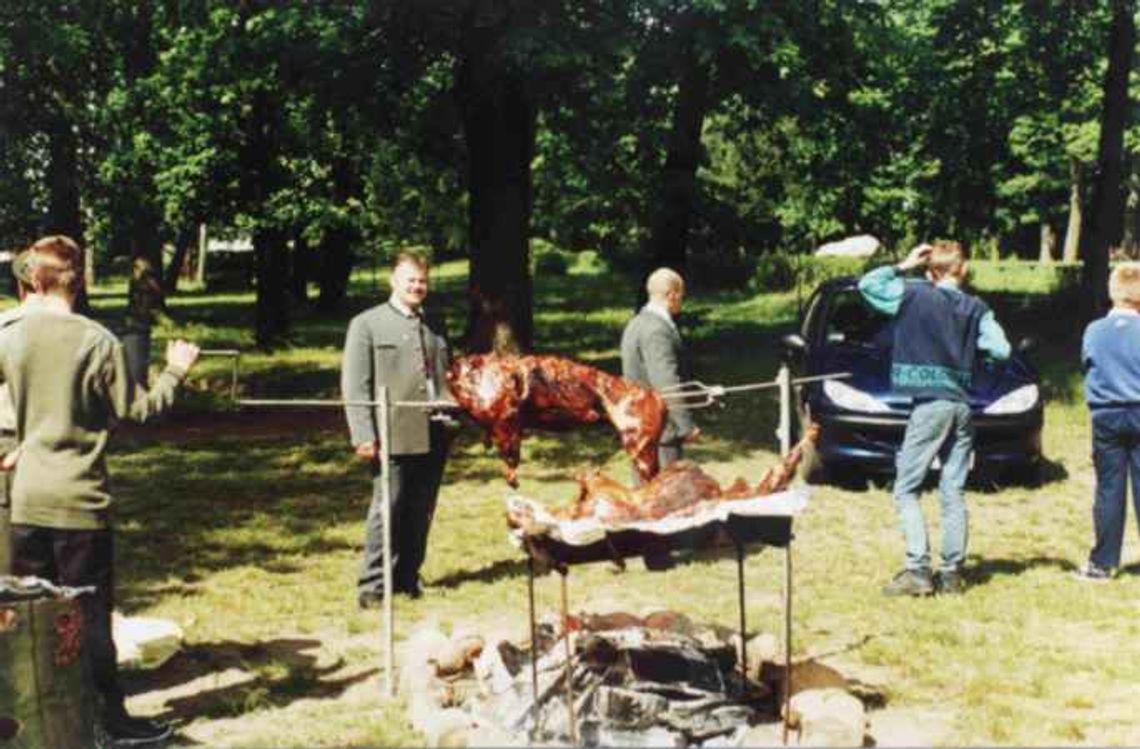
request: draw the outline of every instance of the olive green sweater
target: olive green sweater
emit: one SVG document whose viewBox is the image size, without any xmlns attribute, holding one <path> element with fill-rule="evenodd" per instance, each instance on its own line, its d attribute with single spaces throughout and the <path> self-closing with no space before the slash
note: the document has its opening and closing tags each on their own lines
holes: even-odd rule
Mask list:
<svg viewBox="0 0 1140 749">
<path fill-rule="evenodd" d="M 16 416 L 16 435 L 22 450 L 15 468 L 11 492 L 13 523 L 76 530 L 93 530 L 108 527 L 111 502 L 105 456 L 110 430 L 119 421 L 128 419 L 140 422 L 169 408 L 185 372 L 167 367 L 148 393 L 131 380 L 122 344 L 102 326 L 89 319 L 31 299 L 0 322 L 0 378 L 9 386 Z"/>
</svg>

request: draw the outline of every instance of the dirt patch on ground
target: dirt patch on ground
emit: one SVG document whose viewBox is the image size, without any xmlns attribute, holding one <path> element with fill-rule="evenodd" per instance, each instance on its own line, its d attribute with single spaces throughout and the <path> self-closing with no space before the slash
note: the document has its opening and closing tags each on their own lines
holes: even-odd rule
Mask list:
<svg viewBox="0 0 1140 749">
<path fill-rule="evenodd" d="M 171 414 L 156 422 L 142 425 L 124 423 L 119 430 L 122 436 L 141 441 L 172 441 L 176 442 L 207 441 L 222 439 L 238 439 L 295 438 L 299 435 L 315 433 L 348 433 L 344 415 L 340 408 L 293 408 L 271 409 L 267 408 L 211 412 L 187 412 Z"/>
</svg>

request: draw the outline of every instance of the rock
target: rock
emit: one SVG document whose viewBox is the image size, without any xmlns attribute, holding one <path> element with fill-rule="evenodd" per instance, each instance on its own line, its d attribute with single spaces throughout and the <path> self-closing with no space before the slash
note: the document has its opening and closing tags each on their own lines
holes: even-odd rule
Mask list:
<svg viewBox="0 0 1140 749">
<path fill-rule="evenodd" d="M 438 629 L 431 625 L 426 625 L 416 629 L 398 649 L 397 658 L 399 665 L 399 689 L 409 695 L 426 689 L 428 684 L 434 679 L 435 673 L 434 656 L 450 647 L 450 640 Z"/>
<path fill-rule="evenodd" d="M 416 726 L 425 736 L 425 746 L 430 747 L 462 747 L 469 746 L 466 742 L 467 736 L 473 726 L 470 717 L 464 711 L 456 709 L 436 710 L 429 718 L 424 725 Z"/>
<path fill-rule="evenodd" d="M 777 747 L 783 745 L 783 730 L 782 723 L 777 721 L 757 724 L 752 726 L 748 726 L 735 746 L 746 747 Z"/>
<path fill-rule="evenodd" d="M 832 256 L 858 258 L 868 258 L 874 255 L 881 246 L 880 240 L 871 235 L 865 234 L 845 238 L 841 240 L 827 243 L 817 248 L 814 254 L 818 256 Z"/>
<path fill-rule="evenodd" d="M 833 689 L 848 690 L 849 684 L 845 676 L 835 669 L 823 663 L 811 659 L 792 663 L 791 695 L 810 690 Z M 772 686 L 775 691 L 782 694 L 784 679 L 784 665 L 764 661 L 761 666 L 760 681 Z"/>
<path fill-rule="evenodd" d="M 757 664 L 755 668 L 759 669 L 759 664 L 766 662 L 775 663 L 782 660 L 783 650 L 777 637 L 770 633 L 762 633 L 753 637 L 748 641 L 747 650 L 749 664 Z"/>
<path fill-rule="evenodd" d="M 453 638 L 443 645 L 433 654 L 429 656 L 428 662 L 434 665 L 436 675 L 442 677 L 451 676 L 465 672 L 485 648 L 483 638 L 477 635 L 466 635 L 457 639 Z"/>
<path fill-rule="evenodd" d="M 151 669 L 162 665 L 180 650 L 183 642 L 183 631 L 176 623 L 164 619 L 140 617 L 126 617 L 114 611 L 112 618 L 112 632 L 117 651 L 117 660 L 120 667 L 126 669 Z"/>
<path fill-rule="evenodd" d="M 842 689 L 827 688 L 806 690 L 792 696 L 790 705 L 792 724 L 798 727 L 800 746 L 845 747 L 863 747 L 867 724 L 864 706 L 860 701 Z"/>
<path fill-rule="evenodd" d="M 490 725 L 481 725 L 468 732 L 466 746 L 473 749 L 479 747 L 507 747 L 524 746 L 528 743 L 524 731 L 521 739 L 517 736 L 513 736 L 508 732 L 496 726 Z"/>
</svg>

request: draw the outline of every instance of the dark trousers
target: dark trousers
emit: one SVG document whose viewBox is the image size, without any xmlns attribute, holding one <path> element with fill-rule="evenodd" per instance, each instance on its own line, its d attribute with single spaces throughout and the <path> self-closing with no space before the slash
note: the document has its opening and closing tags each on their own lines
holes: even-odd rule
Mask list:
<svg viewBox="0 0 1140 749">
<path fill-rule="evenodd" d="M 94 684 L 102 699 L 104 713 L 112 715 L 123 712 L 124 696 L 118 680 L 117 654 L 112 635 L 111 621 L 113 604 L 113 539 L 111 530 L 67 530 L 17 524 L 11 525 L 12 556 L 12 572 L 18 576 L 37 576 L 59 585 L 75 587 L 94 586 L 94 593 L 80 596 L 79 600 L 83 618 L 84 650 L 88 660 Z"/>
<path fill-rule="evenodd" d="M 1140 522 L 1140 496 L 1137 491 L 1140 480 L 1140 407 L 1098 409 L 1092 412 L 1093 456 L 1096 478 L 1096 486 L 1093 513 L 1095 542 L 1090 554 L 1090 561 L 1102 568 L 1119 567 L 1126 516 L 1128 475 L 1130 471 L 1134 510 Z"/>
<path fill-rule="evenodd" d="M 413 590 L 417 585 L 419 572 L 425 558 L 429 531 L 435 509 L 447 453 L 443 439 L 436 440 L 433 434 L 432 452 L 421 455 L 391 456 L 389 464 L 390 512 L 392 522 L 391 544 L 394 590 L 399 591 Z M 377 462 L 373 467 L 373 494 L 367 518 L 363 561 L 358 580 L 359 592 L 383 593 L 383 556 L 384 534 L 381 474 Z"/>
</svg>

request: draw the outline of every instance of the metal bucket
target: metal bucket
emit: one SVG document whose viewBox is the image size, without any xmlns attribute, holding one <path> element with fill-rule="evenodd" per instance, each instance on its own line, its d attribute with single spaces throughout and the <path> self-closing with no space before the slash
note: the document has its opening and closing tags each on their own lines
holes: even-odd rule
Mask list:
<svg viewBox="0 0 1140 749">
<path fill-rule="evenodd" d="M 76 591 L 57 588 L 37 578 L 0 577 L 0 679 L 0 749 L 90 749 L 96 746 L 95 727 L 95 695 L 83 650 L 83 622 Z"/>
</svg>

